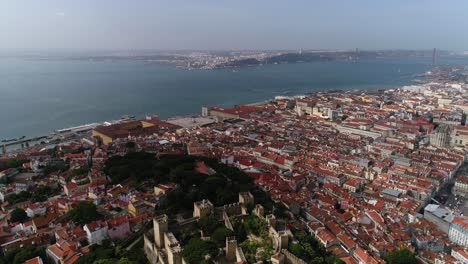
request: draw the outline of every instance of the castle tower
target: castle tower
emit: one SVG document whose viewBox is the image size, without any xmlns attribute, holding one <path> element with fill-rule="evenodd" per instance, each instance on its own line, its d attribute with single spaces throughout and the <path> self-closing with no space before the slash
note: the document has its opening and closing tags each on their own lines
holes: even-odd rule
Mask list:
<svg viewBox="0 0 468 264">
<path fill-rule="evenodd" d="M 270 260 L 272 264 L 284 264 L 285 262 L 284 258 L 285 259 L 284 255 L 280 252 L 277 252 L 276 254 L 272 256 Z"/>
<path fill-rule="evenodd" d="M 194 203 L 194 208 L 193 217 L 198 217 L 200 218 L 209 216 L 213 211 L 214 207 L 212 203 L 208 200 L 203 200 Z"/>
<path fill-rule="evenodd" d="M 279 248 L 282 249 L 287 249 L 288 247 L 288 238 L 289 240 L 288 234 L 284 231 L 280 231 L 279 233 L 278 231 L 279 241 Z"/>
<path fill-rule="evenodd" d="M 262 206 L 263 205 L 257 204 L 254 209 L 253 213 L 259 217 L 262 218 L 264 217 L 264 207 Z"/>
<path fill-rule="evenodd" d="M 234 262 L 236 261 L 236 257 L 237 241 L 235 237 L 226 237 L 226 259 L 230 262 Z"/>
<path fill-rule="evenodd" d="M 183 263 L 182 258 L 182 248 L 179 246 L 175 246 L 177 247 L 172 247 L 168 252 L 168 264 L 181 264 Z"/>
<path fill-rule="evenodd" d="M 275 228 L 276 228 L 276 219 L 274 215 L 272 214 L 270 214 L 266 216 L 266 219 L 268 226 Z"/>
<path fill-rule="evenodd" d="M 252 206 L 254 203 L 254 199 L 253 195 L 249 192 L 240 192 L 239 195 L 239 203 L 243 205 L 251 204 Z"/>
<path fill-rule="evenodd" d="M 165 248 L 167 253 L 168 263 L 171 264 L 182 264 L 182 249 L 179 243 L 176 238 L 172 232 L 165 232 L 164 235 Z"/>
<path fill-rule="evenodd" d="M 153 219 L 154 239 L 157 247 L 160 248 L 164 247 L 164 235 L 168 230 L 168 218 L 165 214 L 158 217 L 153 218 Z"/>
</svg>

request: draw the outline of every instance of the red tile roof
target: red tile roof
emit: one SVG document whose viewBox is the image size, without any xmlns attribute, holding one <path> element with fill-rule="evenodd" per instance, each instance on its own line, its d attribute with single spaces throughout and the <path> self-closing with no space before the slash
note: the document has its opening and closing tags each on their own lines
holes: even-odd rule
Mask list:
<svg viewBox="0 0 468 264">
<path fill-rule="evenodd" d="M 460 226 L 466 230 L 468 230 L 468 217 L 459 217 L 457 216 L 453 218 L 453 224 L 459 225 Z"/>
<path fill-rule="evenodd" d="M 39 257 L 35 257 L 31 259 L 25 261 L 23 264 L 38 264 L 42 263 L 42 259 L 38 256 Z"/>
</svg>

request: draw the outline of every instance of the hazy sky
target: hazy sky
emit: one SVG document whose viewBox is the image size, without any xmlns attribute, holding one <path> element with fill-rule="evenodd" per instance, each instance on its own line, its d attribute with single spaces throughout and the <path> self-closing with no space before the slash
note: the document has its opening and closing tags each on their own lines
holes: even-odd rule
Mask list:
<svg viewBox="0 0 468 264">
<path fill-rule="evenodd" d="M 468 50 L 468 0 L 279 0 L 28 0 L 0 0 L 0 49 L 45 49 L 200 49 L 290 49 L 307 48 L 348 49 L 352 48 L 371 49 L 399 48 L 404 49 L 425 49 L 434 48 L 462 51 Z"/>
</svg>

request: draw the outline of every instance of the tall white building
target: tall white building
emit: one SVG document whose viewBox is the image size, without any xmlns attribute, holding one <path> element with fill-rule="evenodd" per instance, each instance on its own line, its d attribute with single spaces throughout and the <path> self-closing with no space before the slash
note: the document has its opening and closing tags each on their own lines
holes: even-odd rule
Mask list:
<svg viewBox="0 0 468 264">
<path fill-rule="evenodd" d="M 468 195 L 468 176 L 460 176 L 456 178 L 453 190 L 455 194 L 464 196 Z"/>
<path fill-rule="evenodd" d="M 468 218 L 460 216 L 461 217 L 456 216 L 453 220 L 449 230 L 449 239 L 453 242 L 459 245 L 464 246 L 468 246 Z"/>
<path fill-rule="evenodd" d="M 109 237 L 108 234 L 108 225 L 106 221 L 103 221 L 99 220 L 86 224 L 83 229 L 86 233 L 88 242 L 90 245 L 95 244 L 101 244 L 103 240 L 107 239 Z"/>
<path fill-rule="evenodd" d="M 468 250 L 465 248 L 460 247 L 458 248 L 453 248 L 451 252 L 451 254 L 454 258 L 462 263 L 468 263 Z"/>
</svg>

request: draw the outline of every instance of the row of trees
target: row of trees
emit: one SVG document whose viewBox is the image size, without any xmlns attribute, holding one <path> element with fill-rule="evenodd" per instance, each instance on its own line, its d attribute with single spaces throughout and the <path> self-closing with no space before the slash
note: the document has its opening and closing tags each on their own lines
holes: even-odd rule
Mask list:
<svg viewBox="0 0 468 264">
<path fill-rule="evenodd" d="M 14 204 L 31 200 L 34 202 L 41 202 L 45 201 L 50 197 L 58 193 L 59 193 L 59 189 L 54 189 L 48 186 L 40 186 L 33 192 L 23 191 L 17 194 L 13 194 L 9 195 L 6 199 L 10 204 Z"/>
<path fill-rule="evenodd" d="M 21 248 L 17 247 L 19 248 L 15 248 L 7 250 L 5 254 L 1 255 L 0 256 L 0 264 L 21 264 L 25 262 L 26 260 L 39 256 L 44 260 L 46 260 L 46 255 L 44 249 L 29 247 Z"/>
<path fill-rule="evenodd" d="M 22 164 L 28 162 L 28 160 L 23 158 L 11 158 L 13 159 L 9 159 L 2 163 L 0 163 L 0 171 L 11 168 L 18 168 L 22 166 Z"/>
<path fill-rule="evenodd" d="M 111 245 L 110 241 L 104 241 L 102 245 L 92 245 L 90 251 L 85 255 L 78 259 L 74 264 L 144 264 L 149 263 L 143 251 L 143 240 L 141 240 L 130 249 L 131 250 L 127 250 L 119 245 L 115 246 Z"/>
<path fill-rule="evenodd" d="M 406 249 L 400 249 L 402 250 L 397 250 L 393 252 L 387 254 L 384 258 L 385 262 L 389 264 L 417 264 L 418 262 L 414 253 Z"/>
<path fill-rule="evenodd" d="M 77 224 L 84 225 L 88 223 L 101 218 L 102 216 L 98 213 L 97 208 L 95 204 L 88 202 L 84 201 L 81 202 L 75 207 L 68 212 L 68 216 Z M 24 222 L 29 219 L 26 212 L 20 208 L 15 208 L 10 215 L 10 222 Z"/>
<path fill-rule="evenodd" d="M 19 194 L 14 193 L 8 196 L 5 200 L 9 202 L 11 204 L 16 204 L 22 202 L 24 202 L 28 200 L 32 197 L 32 193 L 26 191 L 22 191 L 22 192 L 17 193 Z"/>
<path fill-rule="evenodd" d="M 68 212 L 68 214 L 73 221 L 81 225 L 84 225 L 90 222 L 97 220 L 101 218 L 101 215 L 98 213 L 96 205 L 92 203 L 84 201 L 82 201 L 76 206 Z"/>
</svg>

